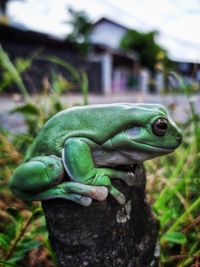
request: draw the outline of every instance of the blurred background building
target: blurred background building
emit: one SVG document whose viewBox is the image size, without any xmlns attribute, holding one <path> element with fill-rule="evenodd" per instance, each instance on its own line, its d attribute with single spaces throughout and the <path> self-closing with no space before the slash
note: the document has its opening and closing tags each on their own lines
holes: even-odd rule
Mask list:
<svg viewBox="0 0 200 267">
<path fill-rule="evenodd" d="M 55 34 L 45 33 L 30 29 L 27 25 L 13 19 L 8 10 L 8 4 L 17 1 L 0 0 L 0 42 L 3 48 L 9 55 L 12 59 L 33 57 L 33 63 L 29 70 L 28 76 L 24 75 L 23 77 L 28 85 L 29 91 L 34 92 L 40 90 L 42 79 L 50 74 L 53 65 L 42 60 L 42 56 L 53 55 L 63 59 L 80 71 L 86 71 L 88 76 L 90 92 L 107 94 L 134 91 L 157 93 L 172 87 L 176 90 L 178 86 L 176 82 L 165 77 L 168 70 L 174 70 L 181 74 L 185 81 L 190 85 L 198 86 L 200 79 L 200 66 L 198 62 L 191 62 L 184 59 L 180 61 L 170 57 L 166 49 L 161 46 L 157 41 L 158 32 L 154 30 L 146 31 L 140 31 L 127 26 L 126 23 L 116 21 L 106 17 L 102 17 L 95 22 L 90 19 L 86 12 L 69 8 L 70 20 L 66 23 L 71 25 L 71 32 L 63 36 L 56 36 Z M 70 80 L 69 74 L 57 66 L 55 70 L 60 72 Z M 21 4 L 29 1 L 18 0 Z M 26 77 L 30 77 L 34 82 L 34 87 L 32 81 Z M 114 6 L 110 0 L 109 4 Z"/>
</svg>

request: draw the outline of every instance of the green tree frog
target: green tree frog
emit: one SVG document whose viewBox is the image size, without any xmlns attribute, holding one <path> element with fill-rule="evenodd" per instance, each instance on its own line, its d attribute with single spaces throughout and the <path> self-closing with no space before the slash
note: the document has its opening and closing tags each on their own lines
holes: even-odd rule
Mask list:
<svg viewBox="0 0 200 267">
<path fill-rule="evenodd" d="M 92 199 L 103 201 L 109 193 L 121 204 L 125 204 L 125 196 L 110 182 L 114 178 L 121 179 L 129 186 L 133 184 L 134 172 L 119 166 L 131 166 L 156 157 L 170 153 L 180 145 L 182 137 L 180 132 L 175 124 L 169 116 L 166 110 L 163 106 L 156 104 L 134 104 L 123 103 L 115 104 L 95 105 L 71 108 L 60 112 L 51 118 L 44 126 L 28 150 L 25 158 L 25 162 L 17 168 L 10 182 L 10 187 L 13 193 L 20 198 L 26 201 L 43 200 L 55 198 L 64 198 L 85 206 L 91 205 Z"/>
</svg>

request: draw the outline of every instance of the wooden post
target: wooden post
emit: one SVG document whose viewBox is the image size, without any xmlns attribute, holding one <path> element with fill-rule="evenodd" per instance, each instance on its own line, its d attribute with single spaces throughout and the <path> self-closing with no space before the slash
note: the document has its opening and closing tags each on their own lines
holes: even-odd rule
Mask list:
<svg viewBox="0 0 200 267">
<path fill-rule="evenodd" d="M 152 213 L 151 209 L 145 199 L 145 189 L 146 179 L 144 167 L 142 165 L 138 165 L 135 171 L 135 184 L 132 188 L 117 180 L 114 183 L 126 197 L 127 203 L 125 206 L 120 206 L 110 195 L 105 202 L 98 202 L 94 201 L 90 207 L 82 207 L 72 202 L 61 199 L 43 201 L 43 208 L 45 213 L 50 242 L 58 260 L 58 267 L 80 267 L 84 266 L 93 267 L 158 267 L 158 254 L 157 241 L 159 225 Z"/>
</svg>

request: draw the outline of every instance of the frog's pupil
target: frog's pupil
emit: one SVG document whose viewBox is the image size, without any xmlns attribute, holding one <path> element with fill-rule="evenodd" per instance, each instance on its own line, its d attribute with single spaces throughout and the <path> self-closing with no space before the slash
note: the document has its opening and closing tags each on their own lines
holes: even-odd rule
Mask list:
<svg viewBox="0 0 200 267">
<path fill-rule="evenodd" d="M 155 135 L 159 136 L 163 136 L 165 134 L 168 127 L 168 122 L 167 120 L 163 118 L 160 118 L 156 120 L 152 126 L 153 131 Z"/>
<path fill-rule="evenodd" d="M 158 128 L 163 130 L 167 129 L 167 124 L 163 122 L 162 124 L 162 122 L 157 125 Z"/>
</svg>

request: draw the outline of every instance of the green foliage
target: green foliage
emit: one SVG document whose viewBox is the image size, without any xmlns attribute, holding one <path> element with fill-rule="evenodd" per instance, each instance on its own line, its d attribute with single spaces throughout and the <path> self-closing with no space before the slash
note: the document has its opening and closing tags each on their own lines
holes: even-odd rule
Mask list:
<svg viewBox="0 0 200 267">
<path fill-rule="evenodd" d="M 27 132 L 22 134 L 16 134 L 6 131 L 1 128 L 0 139 L 0 209 L 0 227 L 1 231 L 0 238 L 0 266 L 21 266 L 36 266 L 31 264 L 32 257 L 29 253 L 36 253 L 39 249 L 43 256 L 44 266 L 53 267 L 54 266 L 55 257 L 51 249 L 47 236 L 44 218 L 41 208 L 38 203 L 34 205 L 28 205 L 13 196 L 8 188 L 8 181 L 16 167 L 22 162 L 27 149 L 41 128 L 47 120 L 58 112 L 65 108 L 61 101 L 61 94 L 67 89 L 73 87 L 75 83 L 80 87 L 83 93 L 83 102 L 87 105 L 88 89 L 87 73 L 83 72 L 79 73 L 72 65 L 56 57 L 50 57 L 45 60 L 61 66 L 67 70 L 72 77 L 74 84 L 66 80 L 63 76 L 52 71 L 51 76 L 51 81 L 49 82 L 48 78 L 44 78 L 43 82 L 44 92 L 44 96 L 36 97 L 31 100 L 27 90 L 24 85 L 21 75 L 29 66 L 29 60 L 17 59 L 13 64 L 6 53 L 1 48 L 0 53 L 1 66 L 3 70 L 3 77 L 9 77 L 6 84 L 4 78 L 0 86 L 4 84 L 3 90 L 13 81 L 19 88 L 21 93 L 24 97 L 25 103 L 10 111 L 12 113 L 21 113 L 24 117 L 27 128 Z"/>
<path fill-rule="evenodd" d="M 160 60 L 160 55 L 163 54 L 163 60 L 167 61 L 167 52 L 160 46 L 156 43 L 155 39 L 157 32 L 153 31 L 145 33 L 139 32 L 135 30 L 128 30 L 127 32 L 122 39 L 120 44 L 120 48 L 124 50 L 129 52 L 133 51 L 138 53 L 140 57 L 141 64 L 145 67 L 146 67 L 154 71 L 156 63 Z"/>
<path fill-rule="evenodd" d="M 11 113 L 17 112 L 23 114 L 28 129 L 27 133 L 17 137 L 13 137 L 13 143 L 22 151 L 23 155 L 27 149 L 27 146 L 32 142 L 34 138 L 47 120 L 54 115 L 65 108 L 61 101 L 61 96 L 62 92 L 72 85 L 60 75 L 56 75 L 55 72 L 52 72 L 52 81 L 50 85 L 48 81 L 44 82 L 45 96 L 49 100 L 45 104 L 41 104 L 41 99 L 37 99 L 33 101 L 28 101 L 23 105 L 12 110 L 11 109 Z M 86 105 L 88 104 L 88 80 L 86 72 L 82 71 L 82 72 L 77 71 L 72 65 L 65 61 L 57 57 L 53 56 L 47 56 L 49 57 L 43 58 L 49 62 L 56 64 L 64 68 L 70 75 L 73 81 L 81 90 L 83 97 L 83 104 Z"/>
<path fill-rule="evenodd" d="M 68 20 L 68 24 L 72 27 L 72 31 L 66 38 L 67 41 L 70 41 L 76 43 L 79 50 L 81 52 L 85 55 L 87 54 L 89 45 L 89 34 L 91 30 L 91 26 L 92 26 L 91 22 L 88 16 L 85 12 L 81 11 L 75 11 L 74 9 L 70 8 L 68 10 L 71 18 L 69 22 Z"/>
<path fill-rule="evenodd" d="M 5 187 L 7 185 L 7 181 L 10 176 L 11 176 L 12 172 L 12 170 L 17 166 L 15 165 L 19 164 L 22 159 L 23 158 L 21 154 L 11 142 L 6 134 L 0 133 L 0 195 L 1 193 L 1 192 Z"/>
<path fill-rule="evenodd" d="M 17 165 L 19 165 L 23 158 L 22 151 L 18 151 L 11 141 L 8 139 L 6 134 L 1 133 L 0 136 L 0 204 L 0 226 L 1 231 L 0 236 L 0 266 L 18 266 L 23 267 L 29 266 L 29 261 L 27 257 L 29 253 L 39 249 L 43 250 L 43 254 L 46 254 L 46 262 L 49 256 L 53 259 L 53 256 L 49 245 L 43 212 L 39 204 L 38 203 L 32 204 L 26 204 L 14 197 L 8 189 L 8 181 Z M 53 266 L 53 262 L 52 264 L 48 266 Z M 47 252 L 45 252 L 45 247 Z"/>
<path fill-rule="evenodd" d="M 64 68 L 70 75 L 72 79 L 72 83 L 67 80 L 60 74 L 52 70 L 51 75 L 51 83 L 46 77 L 43 81 L 44 91 L 44 98 L 49 99 L 43 104 L 42 97 L 31 99 L 26 88 L 25 91 L 21 90 L 22 96 L 23 94 L 25 100 L 25 104 L 14 109 L 9 112 L 12 113 L 21 113 L 24 117 L 28 130 L 26 134 L 22 134 L 19 136 L 12 136 L 13 142 L 20 151 L 24 154 L 32 141 L 47 120 L 54 115 L 65 108 L 61 101 L 61 97 L 62 93 L 76 85 L 79 89 L 80 87 L 83 97 L 83 103 L 84 105 L 88 104 L 88 82 L 87 73 L 84 71 L 79 71 L 75 69 L 72 65 L 65 61 L 57 57 L 53 56 L 49 56 L 42 59 L 60 66 Z M 20 74 L 29 67 L 32 60 L 16 59 L 15 65 L 11 62 L 6 53 L 1 48 L 0 53 L 0 60 L 2 57 L 2 67 L 5 68 L 5 75 L 12 78 L 9 78 L 16 83 L 16 76 L 19 83 L 24 88 L 23 82 L 21 78 Z"/>
<path fill-rule="evenodd" d="M 174 243 L 181 244 L 185 244 L 187 241 L 186 236 L 185 234 L 180 232 L 170 231 L 171 232 L 167 232 L 164 236 L 163 234 L 162 240 L 164 241 L 168 241 Z"/>
<path fill-rule="evenodd" d="M 33 103 L 28 103 L 14 109 L 10 111 L 11 114 L 16 112 L 22 114 L 25 120 L 28 130 L 27 134 L 23 134 L 22 136 L 16 136 L 18 137 L 13 139 L 18 143 L 19 146 L 19 139 L 22 141 L 28 142 L 28 146 L 32 142 L 34 137 L 36 136 L 38 132 L 42 127 L 44 123 L 45 119 L 44 116 L 43 111 L 39 106 L 32 102 Z M 24 152 L 26 151 L 27 147 L 26 145 L 24 148 Z M 24 142 L 20 144 L 23 146 Z"/>
<path fill-rule="evenodd" d="M 179 267 L 192 266 L 198 266 L 198 257 L 200 254 L 200 218 L 199 214 L 200 206 L 200 199 L 199 195 L 200 183 L 200 170 L 199 166 L 200 152 L 200 116 L 195 112 L 193 104 L 190 98 L 190 92 L 187 91 L 188 88 L 175 72 L 170 74 L 173 75 L 179 80 L 179 84 L 187 96 L 190 107 L 190 117 L 189 121 L 179 126 L 184 130 L 184 137 L 182 146 L 171 155 L 159 158 L 145 164 L 152 179 L 148 189 L 151 193 L 150 197 L 153 203 L 154 210 L 160 222 L 160 242 L 162 251 L 161 258 L 161 266 L 175 266 Z"/>
<path fill-rule="evenodd" d="M 35 224 L 43 214 L 41 208 L 32 208 L 32 213 L 26 217 L 22 215 L 20 211 L 14 208 L 8 208 L 7 211 L 11 218 L 11 222 L 5 227 L 4 233 L 0 234 L 0 248 L 1 246 L 0 254 L 0 258 L 1 258 L 0 262 L 2 266 L 6 266 L 10 264 L 18 267 L 17 263 L 22 259 L 23 259 L 28 252 L 42 245 L 42 242 L 36 239 L 39 233 L 41 235 L 47 234 L 45 228 L 39 228 L 41 232 L 38 232 L 38 229 L 31 228 L 32 224 Z"/>
<path fill-rule="evenodd" d="M 61 66 L 67 70 L 71 76 L 73 80 L 73 81 L 77 83 L 79 88 L 80 88 L 83 96 L 83 105 L 87 105 L 88 103 L 88 92 L 89 90 L 87 73 L 84 71 L 80 72 L 75 69 L 72 65 L 61 59 L 57 57 L 53 56 L 50 56 L 46 58 L 48 61 L 56 64 Z"/>
<path fill-rule="evenodd" d="M 13 63 L 12 62 L 9 57 L 5 52 L 1 46 L 0 47 L 0 66 L 3 71 L 3 74 L 2 72 L 3 79 L 0 85 L 0 92 L 10 84 L 13 82 L 16 84 L 21 93 L 25 100 L 29 100 L 30 102 L 30 97 L 26 88 L 20 75 L 23 72 L 31 65 L 31 61 L 30 60 L 18 59 L 15 64 Z"/>
</svg>

